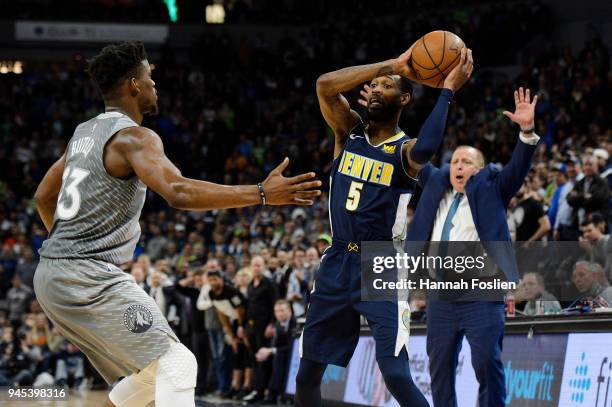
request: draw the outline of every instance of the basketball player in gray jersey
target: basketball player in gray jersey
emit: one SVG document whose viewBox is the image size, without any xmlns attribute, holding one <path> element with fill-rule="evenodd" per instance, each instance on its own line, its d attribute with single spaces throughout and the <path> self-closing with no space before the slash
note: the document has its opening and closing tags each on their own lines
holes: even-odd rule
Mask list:
<svg viewBox="0 0 612 407">
<path fill-rule="evenodd" d="M 41 259 L 34 278 L 34 288 L 42 308 L 64 336 L 82 350 L 109 384 L 124 376 L 111 392 L 106 406 L 143 407 L 155 399 L 156 407 L 195 406 L 194 390 L 198 365 L 192 353 L 179 342 L 154 301 L 118 265 L 130 260 L 140 235 L 139 219 L 148 186 L 163 197 L 172 207 L 187 210 L 204 210 L 242 207 L 259 204 L 278 205 L 309 205 L 320 192 L 313 172 L 286 179 L 281 174 L 288 164 L 287 158 L 260 184 L 247 186 L 227 186 L 185 178 L 165 155 L 161 138 L 150 129 L 140 126 L 144 114 L 157 114 L 157 96 L 144 46 L 140 43 L 123 43 L 107 46 L 90 61 L 88 71 L 102 92 L 107 111 L 77 127 L 65 153 L 49 170 L 36 191 L 37 210 L 50 234 L 40 251 Z"/>
</svg>

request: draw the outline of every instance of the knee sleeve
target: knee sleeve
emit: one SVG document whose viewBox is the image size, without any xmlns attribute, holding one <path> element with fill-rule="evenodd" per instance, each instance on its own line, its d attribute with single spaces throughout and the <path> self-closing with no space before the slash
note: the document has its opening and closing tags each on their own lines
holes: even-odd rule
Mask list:
<svg viewBox="0 0 612 407">
<path fill-rule="evenodd" d="M 145 406 L 155 399 L 155 378 L 158 360 L 156 360 L 149 365 L 144 369 L 138 373 L 126 377 L 116 384 L 109 394 L 109 398 L 114 405 L 118 407 L 140 407 Z"/>
<path fill-rule="evenodd" d="M 173 342 L 167 352 L 158 359 L 158 363 L 157 380 L 161 379 L 167 381 L 179 390 L 195 388 L 197 373 L 197 362 L 195 357 L 192 352 L 185 347 L 182 343 Z"/>
</svg>

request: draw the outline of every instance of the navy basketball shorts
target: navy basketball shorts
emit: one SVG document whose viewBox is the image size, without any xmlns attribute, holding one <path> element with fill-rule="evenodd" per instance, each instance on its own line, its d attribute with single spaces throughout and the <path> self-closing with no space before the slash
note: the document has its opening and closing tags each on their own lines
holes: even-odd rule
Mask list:
<svg viewBox="0 0 612 407">
<path fill-rule="evenodd" d="M 361 301 L 361 284 L 360 253 L 347 247 L 353 243 L 341 243 L 334 241 L 333 245 L 326 250 L 317 273 L 306 316 L 306 323 L 300 339 L 300 351 L 303 358 L 316 362 L 346 367 L 351 358 L 359 339 L 360 327 L 360 314 L 366 318 L 376 345 L 376 357 L 394 357 L 398 334 L 398 307 L 395 301 Z"/>
</svg>

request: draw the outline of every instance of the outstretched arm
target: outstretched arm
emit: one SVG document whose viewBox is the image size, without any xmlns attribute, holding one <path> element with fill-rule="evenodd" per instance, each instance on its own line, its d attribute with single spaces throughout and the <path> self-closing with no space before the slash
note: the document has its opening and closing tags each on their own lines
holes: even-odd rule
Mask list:
<svg viewBox="0 0 612 407">
<path fill-rule="evenodd" d="M 36 190 L 34 198 L 38 212 L 48 232 L 50 232 L 53 225 L 54 214 L 56 209 L 58 198 L 62 183 L 62 179 L 65 163 L 65 154 L 55 162 L 47 172 Z"/>
<path fill-rule="evenodd" d="M 447 118 L 448 110 L 453 94 L 463 86 L 469 79 L 473 71 L 473 64 L 472 51 L 465 47 L 461 50 L 460 63 L 453 69 L 444 82 L 443 88 L 438 98 L 436 105 L 421 128 L 416 141 L 414 145 L 406 144 L 405 156 L 407 160 L 408 165 L 407 172 L 415 178 L 418 172 L 433 156 L 437 151 L 442 142 Z"/>
<path fill-rule="evenodd" d="M 245 207 L 262 203 L 258 187 L 253 185 L 228 186 L 183 177 L 177 167 L 166 157 L 161 139 L 154 131 L 143 127 L 132 127 L 120 131 L 113 142 L 113 147 L 127 162 L 136 174 L 146 185 L 159 194 L 174 208 L 186 210 L 204 210 Z M 309 181 L 316 175 L 312 172 L 289 178 L 282 177 L 282 171 L 288 167 L 288 159 L 285 160 L 273 170 L 262 184 L 265 193 L 266 205 L 311 205 L 314 197 L 320 195 L 320 191 L 311 189 L 321 186 L 321 181 Z"/>
<path fill-rule="evenodd" d="M 535 134 L 534 129 L 535 108 L 537 101 L 537 94 L 530 100 L 530 89 L 524 91 L 521 86 L 519 90 L 514 92 L 515 108 L 515 112 L 504 111 L 503 114 L 519 125 L 521 130 L 519 137 L 520 139 L 516 146 L 511 159 L 502 170 L 499 175 L 498 180 L 500 192 L 506 205 L 510 202 L 511 198 L 517 193 L 521 186 L 525 177 L 530 169 L 532 157 L 535 152 L 539 137 Z"/>
<path fill-rule="evenodd" d="M 402 152 L 406 158 L 406 162 L 405 169 L 411 177 L 416 177 L 419 170 L 424 167 L 431 158 L 437 151 L 442 141 L 445 128 L 449 105 L 454 93 L 462 87 L 469 79 L 473 71 L 473 64 L 472 51 L 467 48 L 463 48 L 461 52 L 459 64 L 454 68 L 445 80 L 442 90 L 436 104 L 421 129 L 417 138 L 408 143 L 404 144 Z M 366 84 L 360 93 L 361 97 L 358 102 L 365 107 L 367 107 L 368 94 L 370 90 L 369 85 Z"/>
<path fill-rule="evenodd" d="M 349 132 L 361 119 L 357 112 L 351 109 L 348 102 L 342 93 L 349 91 L 359 85 L 381 75 L 399 74 L 415 81 L 415 76 L 408 64 L 411 55 L 412 47 L 397 58 L 377 63 L 346 68 L 324 74 L 319 77 L 316 84 L 316 89 L 321 111 L 327 123 L 333 130 L 335 137 L 334 159 L 338 156 L 343 147 Z"/>
</svg>

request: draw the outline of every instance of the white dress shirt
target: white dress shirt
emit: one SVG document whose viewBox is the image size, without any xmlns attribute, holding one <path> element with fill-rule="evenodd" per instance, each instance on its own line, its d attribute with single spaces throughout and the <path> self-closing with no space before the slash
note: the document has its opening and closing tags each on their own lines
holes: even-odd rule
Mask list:
<svg viewBox="0 0 612 407">
<path fill-rule="evenodd" d="M 467 197 L 464 192 L 464 195 L 460 202 L 452 222 L 453 227 L 451 228 L 449 236 L 449 241 L 479 241 L 479 237 L 475 225 L 472 215 Z M 432 234 L 431 241 L 440 241 L 446 218 L 457 191 L 451 188 L 444 196 L 440 203 L 436 216 Z M 535 134 L 531 137 L 525 137 L 522 132 L 519 135 L 520 141 L 532 145 L 537 144 L 540 138 Z"/>
<path fill-rule="evenodd" d="M 460 202 L 452 222 L 453 227 L 450 229 L 449 241 L 479 241 L 479 237 L 475 226 L 467 197 L 464 195 Z M 437 213 L 432 234 L 431 241 L 440 241 L 445 221 L 454 198 L 457 191 L 451 188 L 444 196 L 440 203 Z"/>
</svg>

